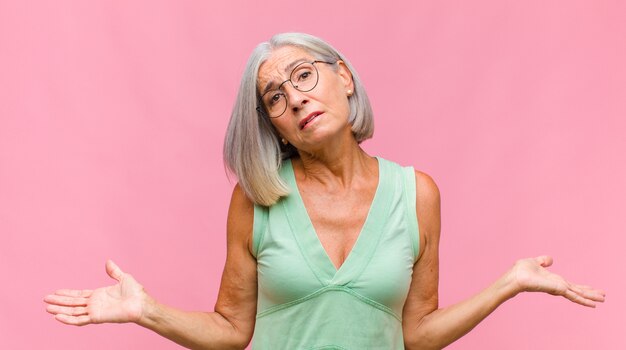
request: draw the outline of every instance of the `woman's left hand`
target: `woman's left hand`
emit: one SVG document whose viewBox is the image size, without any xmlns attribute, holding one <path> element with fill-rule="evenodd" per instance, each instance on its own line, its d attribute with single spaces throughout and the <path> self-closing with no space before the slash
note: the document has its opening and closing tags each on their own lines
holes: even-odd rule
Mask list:
<svg viewBox="0 0 626 350">
<path fill-rule="evenodd" d="M 538 256 L 540 257 L 518 260 L 508 274 L 511 282 L 515 285 L 518 292 L 542 292 L 562 296 L 573 302 L 589 307 L 595 307 L 597 302 L 604 302 L 606 293 L 588 286 L 571 283 L 562 277 L 547 270 L 546 268 L 552 265 L 553 261 L 551 257 L 547 256 Z"/>
</svg>

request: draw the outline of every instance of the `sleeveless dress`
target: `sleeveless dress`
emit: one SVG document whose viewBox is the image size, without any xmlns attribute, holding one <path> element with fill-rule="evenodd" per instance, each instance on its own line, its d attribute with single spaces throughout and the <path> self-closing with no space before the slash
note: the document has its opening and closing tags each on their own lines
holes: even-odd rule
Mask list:
<svg viewBox="0 0 626 350">
<path fill-rule="evenodd" d="M 411 282 L 412 270 L 418 254 L 419 235 L 415 207 L 416 195 L 414 171 L 412 167 L 403 167 L 378 157 L 379 181 L 367 218 L 351 251 L 339 270 L 333 265 L 316 234 L 297 187 L 291 160 L 283 161 L 280 174 L 292 191 L 271 207 L 254 206 L 253 253 L 257 259 L 258 293 L 257 315 L 252 346 L 253 350 L 372 349 L 389 350 L 404 349 L 402 329 L 402 311 Z"/>
</svg>

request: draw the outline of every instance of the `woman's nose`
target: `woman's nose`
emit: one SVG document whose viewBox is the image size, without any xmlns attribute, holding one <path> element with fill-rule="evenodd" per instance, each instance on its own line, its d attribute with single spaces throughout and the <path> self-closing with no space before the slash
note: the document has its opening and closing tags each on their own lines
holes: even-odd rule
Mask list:
<svg viewBox="0 0 626 350">
<path fill-rule="evenodd" d="M 308 103 L 308 99 L 306 95 L 302 92 L 298 90 L 291 84 L 284 84 L 289 86 L 283 89 L 286 95 L 287 95 L 288 107 L 290 109 L 294 112 L 297 112 L 304 104 Z"/>
</svg>

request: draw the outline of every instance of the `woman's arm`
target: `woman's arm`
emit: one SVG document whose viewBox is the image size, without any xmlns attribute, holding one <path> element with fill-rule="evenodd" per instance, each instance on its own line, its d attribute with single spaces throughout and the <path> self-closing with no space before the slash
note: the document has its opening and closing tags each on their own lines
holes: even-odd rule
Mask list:
<svg viewBox="0 0 626 350">
<path fill-rule="evenodd" d="M 591 307 L 604 300 L 604 293 L 589 287 L 572 284 L 555 274 L 544 269 L 552 264 L 551 257 L 542 257 L 520 260 L 507 272 L 490 286 L 467 300 L 445 308 L 438 309 L 438 249 L 440 234 L 440 198 L 437 186 L 428 175 L 416 171 L 417 197 L 417 213 L 420 231 L 420 255 L 413 269 L 413 278 L 408 297 L 403 312 L 403 329 L 406 349 L 441 349 L 466 334 L 505 301 L 524 291 L 546 292 L 555 295 L 561 295 L 574 302 Z"/>
<path fill-rule="evenodd" d="M 47 311 L 55 315 L 56 319 L 66 324 L 79 326 L 95 323 L 117 323 L 134 322 L 190 349 L 244 349 L 251 339 L 255 322 L 257 288 L 256 261 L 249 251 L 253 221 L 253 205 L 243 193 L 239 186 L 236 186 L 232 196 L 228 217 L 227 230 L 227 257 L 217 301 L 214 312 L 186 312 L 162 305 L 148 295 L 140 284 L 129 274 L 125 273 L 111 261 L 107 261 L 107 273 L 119 283 L 115 285 L 94 290 L 60 290 L 44 299 L 48 304 Z"/>
</svg>

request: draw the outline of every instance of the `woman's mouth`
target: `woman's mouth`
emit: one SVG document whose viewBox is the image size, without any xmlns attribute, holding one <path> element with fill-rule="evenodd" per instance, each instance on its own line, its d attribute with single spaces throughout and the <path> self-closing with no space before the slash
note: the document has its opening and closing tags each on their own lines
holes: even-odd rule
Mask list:
<svg viewBox="0 0 626 350">
<path fill-rule="evenodd" d="M 302 120 L 300 121 L 299 125 L 301 130 L 303 129 L 310 123 L 320 115 L 324 113 L 322 112 L 318 112 L 320 111 L 311 113 L 306 117 Z"/>
</svg>

